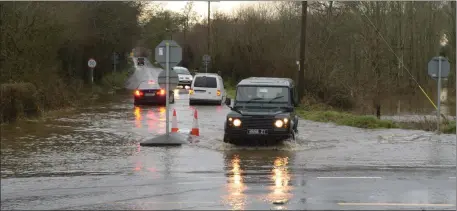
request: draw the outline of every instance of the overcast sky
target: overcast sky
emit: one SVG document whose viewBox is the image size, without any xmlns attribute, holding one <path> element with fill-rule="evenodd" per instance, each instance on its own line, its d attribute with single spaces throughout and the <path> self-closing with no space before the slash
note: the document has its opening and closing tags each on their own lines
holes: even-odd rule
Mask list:
<svg viewBox="0 0 457 211">
<path fill-rule="evenodd" d="M 221 1 L 217 2 L 211 2 L 211 11 L 218 11 L 226 13 L 229 13 L 234 9 L 238 7 L 243 4 L 251 4 L 257 2 L 255 1 Z M 178 12 L 182 10 L 188 1 L 164 1 L 162 2 L 165 8 L 173 11 L 177 11 Z M 198 14 L 204 18 L 207 18 L 208 2 L 206 1 L 194 1 L 194 5 L 195 10 Z"/>
</svg>

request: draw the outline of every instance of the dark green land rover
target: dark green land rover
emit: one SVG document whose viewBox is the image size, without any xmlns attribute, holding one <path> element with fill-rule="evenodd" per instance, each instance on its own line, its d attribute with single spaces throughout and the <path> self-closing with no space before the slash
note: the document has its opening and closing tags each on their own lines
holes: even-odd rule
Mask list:
<svg viewBox="0 0 457 211">
<path fill-rule="evenodd" d="M 251 144 L 262 145 L 276 144 L 286 140 L 294 140 L 297 132 L 298 118 L 294 110 L 298 105 L 298 97 L 295 85 L 293 80 L 288 78 L 250 77 L 239 82 L 236 87 L 236 96 L 232 105 L 232 99 L 226 98 L 225 104 L 230 107 L 231 111 L 227 115 L 224 130 L 224 142 L 239 145 Z"/>
</svg>

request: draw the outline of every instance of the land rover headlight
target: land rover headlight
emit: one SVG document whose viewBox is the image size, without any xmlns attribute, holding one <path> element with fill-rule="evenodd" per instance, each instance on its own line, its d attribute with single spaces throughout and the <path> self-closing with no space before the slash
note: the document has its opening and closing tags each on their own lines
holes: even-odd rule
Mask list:
<svg viewBox="0 0 457 211">
<path fill-rule="evenodd" d="M 285 123 L 281 120 L 276 120 L 275 125 L 277 128 L 281 128 L 284 124 Z"/>
<path fill-rule="evenodd" d="M 235 127 L 239 127 L 241 124 L 241 120 L 237 119 L 235 119 L 233 120 L 233 124 Z"/>
<path fill-rule="evenodd" d="M 284 118 L 283 120 L 285 124 L 287 124 L 289 120 L 288 118 Z"/>
</svg>

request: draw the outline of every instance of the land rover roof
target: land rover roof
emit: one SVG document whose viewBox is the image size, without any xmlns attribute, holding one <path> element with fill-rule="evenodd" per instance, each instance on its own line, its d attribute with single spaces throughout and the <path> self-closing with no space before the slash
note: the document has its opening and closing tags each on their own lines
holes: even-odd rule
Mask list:
<svg viewBox="0 0 457 211">
<path fill-rule="evenodd" d="M 252 77 L 241 80 L 237 85 L 238 86 L 257 86 L 261 85 L 276 86 L 286 86 L 290 87 L 294 85 L 294 81 L 292 79 L 288 78 L 282 78 L 264 77 Z"/>
<path fill-rule="evenodd" d="M 220 76 L 216 73 L 206 73 L 196 72 L 195 75 L 198 76 L 196 75 L 201 76 Z"/>
</svg>

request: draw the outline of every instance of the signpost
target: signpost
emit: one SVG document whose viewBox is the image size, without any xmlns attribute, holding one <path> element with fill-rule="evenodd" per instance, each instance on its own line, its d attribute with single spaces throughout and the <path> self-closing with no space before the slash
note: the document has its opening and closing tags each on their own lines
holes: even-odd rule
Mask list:
<svg viewBox="0 0 457 211">
<path fill-rule="evenodd" d="M 118 54 L 115 52 L 113 52 L 112 58 L 112 62 L 114 66 L 113 72 L 116 72 L 116 66 L 119 62 L 119 54 Z"/>
<path fill-rule="evenodd" d="M 205 66 L 205 71 L 207 74 L 208 70 L 208 64 L 210 63 L 211 59 L 212 58 L 208 55 L 207 54 L 203 55 L 203 62 Z"/>
<path fill-rule="evenodd" d="M 177 133 L 170 134 L 169 127 L 169 97 L 170 89 L 176 87 L 178 82 L 178 75 L 170 69 L 174 67 L 182 60 L 182 49 L 175 41 L 171 40 L 163 40 L 155 49 L 155 59 L 161 66 L 166 68 L 159 74 L 158 82 L 160 86 L 165 88 L 166 96 L 166 134 L 154 138 L 141 143 L 139 144 L 142 146 L 172 146 L 181 145 L 183 142 Z"/>
<path fill-rule="evenodd" d="M 429 76 L 436 80 L 438 80 L 437 87 L 437 94 L 438 92 L 437 99 L 437 122 L 438 120 L 437 127 L 437 131 L 440 132 L 440 126 L 441 120 L 440 122 L 441 113 L 440 109 L 441 99 L 441 80 L 442 78 L 446 78 L 449 76 L 450 68 L 450 64 L 448 60 L 444 57 L 439 56 L 431 59 L 428 64 L 428 72 Z"/>
<path fill-rule="evenodd" d="M 93 73 L 93 69 L 95 68 L 97 63 L 96 63 L 95 59 L 91 58 L 88 61 L 88 66 L 90 69 L 90 73 L 91 83 L 95 82 L 94 81 Z"/>
<path fill-rule="evenodd" d="M 168 84 L 167 82 L 167 71 L 164 70 L 160 72 L 158 78 L 158 83 L 161 88 L 166 89 L 166 87 L 167 83 L 169 87 L 167 87 L 171 90 L 173 90 L 178 86 L 179 80 L 178 74 L 174 71 L 172 70 L 168 71 Z"/>
</svg>

